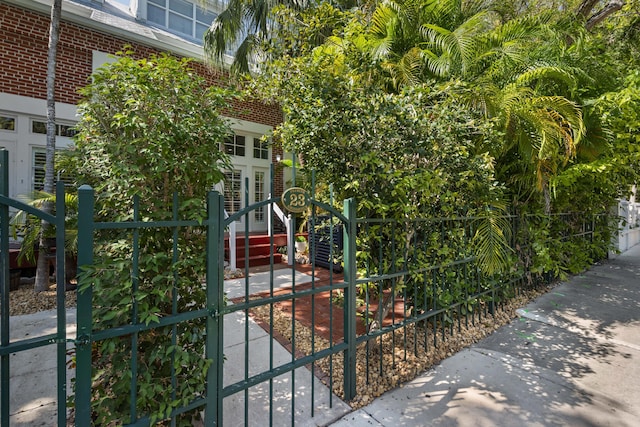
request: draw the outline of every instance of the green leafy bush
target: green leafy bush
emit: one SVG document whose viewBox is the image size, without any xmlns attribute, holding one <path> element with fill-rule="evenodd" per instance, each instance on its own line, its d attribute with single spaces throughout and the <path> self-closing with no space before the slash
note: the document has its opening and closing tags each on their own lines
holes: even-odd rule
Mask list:
<svg viewBox="0 0 640 427">
<path fill-rule="evenodd" d="M 223 177 L 222 169 L 229 167 L 229 158 L 219 147 L 230 131 L 220 111 L 229 107 L 233 94 L 210 85 L 189 68 L 188 62 L 165 55 L 153 56 L 147 59 L 134 59 L 132 52 L 123 52 L 118 60 L 99 69 L 93 76 L 93 82 L 81 91 L 84 98 L 78 109 L 81 115 L 74 147 L 60 162 L 64 168 L 76 172 L 79 184 L 91 184 L 96 194 L 96 221 L 123 222 L 127 221 L 148 222 L 179 220 L 201 221 L 206 215 L 206 195 Z M 201 228 L 156 226 L 128 228 L 100 230 L 95 236 L 94 265 L 85 267 L 80 277 L 80 291 L 92 286 L 94 330 L 104 330 L 130 324 L 153 325 L 168 316 L 205 307 L 206 296 L 202 281 L 205 274 L 205 234 Z M 204 395 L 207 370 L 213 361 L 205 357 L 204 339 L 206 332 L 204 319 L 196 319 L 173 326 L 157 327 L 129 336 L 104 339 L 93 344 L 92 416 L 96 425 L 113 425 L 131 422 L 148 415 L 153 423 L 166 418 L 174 409 Z M 179 417 L 178 425 L 191 425 L 191 413 Z"/>
</svg>

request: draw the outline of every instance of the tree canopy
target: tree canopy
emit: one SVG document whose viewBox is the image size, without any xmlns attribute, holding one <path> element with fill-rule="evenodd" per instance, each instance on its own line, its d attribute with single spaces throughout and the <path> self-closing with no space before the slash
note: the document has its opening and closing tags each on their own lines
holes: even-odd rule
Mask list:
<svg viewBox="0 0 640 427">
<path fill-rule="evenodd" d="M 488 225 L 508 206 L 510 213 L 550 213 L 573 210 L 605 212 L 619 197 L 627 196 L 638 178 L 635 142 L 630 139 L 629 124 L 636 120 L 630 111 L 607 115 L 614 104 L 632 97 L 638 83 L 627 73 L 628 64 L 637 64 L 637 1 L 631 1 L 619 8 L 602 3 L 548 1 L 528 2 L 433 0 L 383 0 L 345 8 L 340 3 L 318 2 L 300 7 L 274 6 L 269 17 L 273 27 L 260 43 L 263 61 L 251 87 L 265 99 L 278 101 L 285 112 L 285 121 L 275 132 L 275 137 L 304 161 L 304 168 L 315 169 L 320 182 L 332 184 L 337 197 L 358 197 L 359 215 L 404 219 L 426 216 L 469 214 L 486 215 Z M 586 25 L 590 18 L 601 12 L 597 25 Z"/>
<path fill-rule="evenodd" d="M 257 86 L 265 99 L 278 99 L 287 114 L 281 135 L 286 146 L 307 158 L 330 150 L 323 145 L 333 145 L 339 138 L 331 132 L 340 124 L 350 126 L 349 115 L 339 100 L 334 99 L 333 87 L 346 91 L 366 105 L 372 92 L 404 97 L 408 88 L 428 88 L 432 100 L 446 97 L 450 105 L 461 105 L 473 112 L 475 120 L 491 123 L 503 136 L 474 144 L 476 154 L 486 154 L 494 160 L 494 179 L 505 187 L 513 206 L 552 212 L 555 206 L 567 206 L 566 201 L 559 201 L 559 187 L 578 165 L 605 160 L 615 146 L 613 122 L 604 120 L 597 107 L 599 98 L 624 89 L 627 65 L 637 63 L 637 2 L 549 1 L 525 2 L 477 1 L 386 0 L 359 4 L 349 10 L 341 4 L 323 2 L 295 6 L 280 4 L 273 7 L 269 16 L 273 25 L 260 44 L 264 62 Z M 603 190 L 611 201 L 626 192 L 636 178 L 626 174 L 625 190 L 614 184 Z M 334 170 L 341 156 L 333 157 L 326 155 L 322 170 Z M 616 162 L 631 165 L 633 158 L 616 157 Z M 365 114 L 378 115 L 373 105 Z M 610 176 L 608 183 L 619 182 L 618 177 Z M 322 139 L 318 135 L 318 129 L 324 129 Z M 424 108 L 417 100 L 413 107 Z M 296 127 L 295 137 L 288 131 Z"/>
</svg>

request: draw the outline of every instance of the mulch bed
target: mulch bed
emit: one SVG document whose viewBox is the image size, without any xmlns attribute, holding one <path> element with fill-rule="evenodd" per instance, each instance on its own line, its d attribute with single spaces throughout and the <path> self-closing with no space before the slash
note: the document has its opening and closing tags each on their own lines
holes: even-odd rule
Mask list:
<svg viewBox="0 0 640 427">
<path fill-rule="evenodd" d="M 541 289 L 528 291 L 498 307 L 493 315 L 486 315 L 473 322 L 456 322 L 454 329 L 437 327 L 437 346 L 424 344 L 434 342 L 434 331 L 412 324 L 358 346 L 357 353 L 357 397 L 349 403 L 354 408 L 365 406 L 375 398 L 413 378 L 455 353 L 487 336 L 516 317 L 516 310 L 544 292 L 549 291 L 549 286 Z M 291 299 L 274 303 L 273 314 L 268 304 L 250 309 L 250 315 L 268 333 L 273 322 L 273 338 L 299 358 L 329 347 L 331 342 L 341 342 L 343 335 L 343 312 L 341 307 L 332 302 L 330 290 L 315 295 L 295 298 L 295 308 Z M 343 367 L 342 354 L 318 361 L 308 368 L 339 396 L 343 396 Z M 306 283 L 295 286 L 296 291 L 329 285 L 329 271 L 316 269 L 314 284 Z M 402 299 L 397 299 L 394 309 L 383 322 L 385 326 L 402 321 Z M 366 333 L 365 321 L 359 320 L 356 327 L 358 336 Z M 291 293 L 292 288 L 274 289 L 274 296 Z M 269 291 L 251 296 L 251 300 L 270 297 Z M 299 271 L 310 273 L 310 266 L 295 266 Z M 332 279 L 334 283 L 342 282 L 342 276 L 334 273 Z M 378 301 L 370 301 L 369 310 L 375 312 Z M 245 298 L 233 299 L 240 304 Z M 295 325 L 291 322 L 295 314 Z M 291 347 L 295 340 L 295 350 Z"/>
<path fill-rule="evenodd" d="M 19 315 L 32 314 L 37 312 L 56 309 L 57 305 L 57 294 L 56 285 L 52 284 L 47 291 L 39 292 L 34 292 L 33 278 L 23 278 L 17 290 L 9 291 L 9 312 L 10 316 L 15 316 Z M 65 291 L 65 306 L 68 308 L 76 306 L 76 291 Z"/>
</svg>

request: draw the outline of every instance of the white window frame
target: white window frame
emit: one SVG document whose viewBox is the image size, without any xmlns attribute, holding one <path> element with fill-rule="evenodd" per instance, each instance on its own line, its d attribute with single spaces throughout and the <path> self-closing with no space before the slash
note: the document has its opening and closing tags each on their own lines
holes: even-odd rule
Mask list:
<svg viewBox="0 0 640 427">
<path fill-rule="evenodd" d="M 186 0 L 141 0 L 140 5 L 143 12 L 142 14 L 148 23 L 157 26 L 173 33 L 188 37 L 193 40 L 197 40 L 202 44 L 202 38 L 206 30 L 217 16 L 216 10 L 212 7 L 207 7 L 203 8 L 202 5 L 197 2 Z M 172 17 L 176 17 L 180 19 L 189 20 L 191 25 L 191 29 L 188 33 L 170 26 L 170 21 Z M 173 1 L 191 5 L 191 9 L 188 15 L 181 11 L 173 9 L 170 5 Z M 151 21 L 149 11 L 149 7 L 155 8 L 163 14 L 162 22 Z"/>
<path fill-rule="evenodd" d="M 17 132 L 18 124 L 18 118 L 16 115 L 12 114 L 5 113 L 1 111 L 0 112 L 0 118 L 13 120 L 13 129 L 8 129 L 0 128 L 0 132 L 15 133 Z"/>
<path fill-rule="evenodd" d="M 56 136 L 70 138 L 72 138 L 76 133 L 73 129 L 75 124 L 67 122 L 56 122 Z M 30 123 L 29 132 L 33 134 L 42 135 L 46 135 L 46 120 L 35 118 L 31 118 Z M 35 123 L 39 124 L 44 125 L 45 129 L 44 132 L 36 132 L 33 130 Z"/>
<path fill-rule="evenodd" d="M 270 149 L 269 142 L 260 137 L 253 137 L 253 151 L 252 149 L 253 158 L 257 160 L 270 160 Z M 255 155 L 258 154 L 258 156 Z"/>
<path fill-rule="evenodd" d="M 224 208 L 229 215 L 236 213 L 242 209 L 243 189 L 243 171 L 240 169 L 234 169 L 223 172 L 225 176 L 224 185 Z"/>
<path fill-rule="evenodd" d="M 46 161 L 46 149 L 38 148 L 33 148 L 31 155 L 31 190 L 34 191 L 38 190 L 41 191 L 44 185 L 45 165 Z M 41 180 L 37 180 L 38 172 L 41 174 Z M 38 157 L 42 157 L 42 161 L 38 161 Z M 36 186 L 37 183 L 40 183 L 40 186 Z"/>
<path fill-rule="evenodd" d="M 233 136 L 229 136 L 223 143 L 223 151 L 231 156 L 242 157 L 247 157 L 247 142 L 248 136 L 241 134 L 234 134 Z M 238 153 L 242 150 L 242 154 Z M 240 144 L 240 140 L 242 141 Z"/>
<path fill-rule="evenodd" d="M 34 146 L 31 151 L 31 176 L 30 189 L 33 191 L 42 191 L 44 185 L 46 157 L 46 147 Z M 72 180 L 68 175 L 63 173 L 62 176 L 59 171 L 58 175 L 54 176 L 54 186 L 60 179 L 67 185 L 72 185 Z M 41 178 L 39 181 L 37 178 L 38 171 L 40 170 Z M 56 152 L 65 149 L 63 148 L 56 148 Z M 40 161 L 37 161 L 38 154 L 40 157 Z M 39 183 L 38 187 L 35 186 Z"/>
</svg>

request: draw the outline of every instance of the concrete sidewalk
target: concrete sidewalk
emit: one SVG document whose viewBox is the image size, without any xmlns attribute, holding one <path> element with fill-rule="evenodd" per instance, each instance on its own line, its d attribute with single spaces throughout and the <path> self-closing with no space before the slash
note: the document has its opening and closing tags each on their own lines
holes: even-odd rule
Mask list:
<svg viewBox="0 0 640 427">
<path fill-rule="evenodd" d="M 369 405 L 342 418 L 332 427 L 394 426 L 640 426 L 640 244 L 625 253 L 563 283 L 520 310 L 520 318 L 469 348 L 461 351 L 407 384 L 382 396 Z"/>
</svg>

